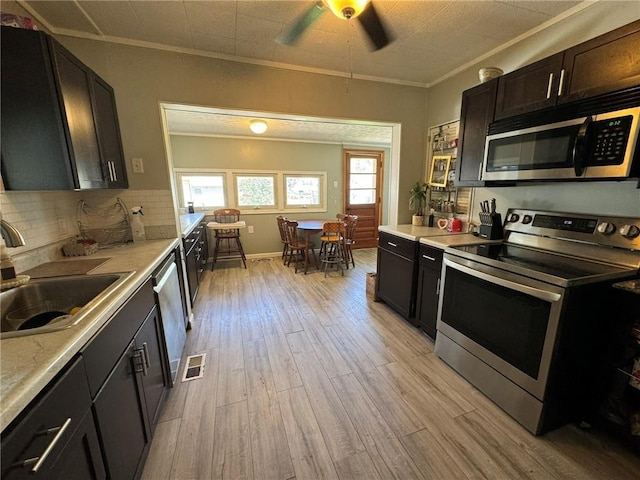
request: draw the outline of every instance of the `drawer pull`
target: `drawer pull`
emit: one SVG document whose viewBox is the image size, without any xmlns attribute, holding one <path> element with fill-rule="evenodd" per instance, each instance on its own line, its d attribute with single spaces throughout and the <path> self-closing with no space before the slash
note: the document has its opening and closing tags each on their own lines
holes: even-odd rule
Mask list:
<svg viewBox="0 0 640 480">
<path fill-rule="evenodd" d="M 437 260 L 433 257 L 431 257 L 424 254 L 422 254 L 422 257 L 428 260 L 436 262 L 435 261 Z"/>
<path fill-rule="evenodd" d="M 56 434 L 40 456 L 31 458 L 18 463 L 14 465 L 25 467 L 29 467 L 33 464 L 33 468 L 29 472 L 34 474 L 38 472 L 66 430 L 71 423 L 72 419 L 69 416 L 61 426 L 51 428 L 38 432 L 38 435 L 49 435 L 55 433 Z"/>
<path fill-rule="evenodd" d="M 392 246 L 393 247 L 397 247 L 397 244 L 393 243 L 388 241 L 388 243 L 387 241 L 388 245 Z"/>
</svg>

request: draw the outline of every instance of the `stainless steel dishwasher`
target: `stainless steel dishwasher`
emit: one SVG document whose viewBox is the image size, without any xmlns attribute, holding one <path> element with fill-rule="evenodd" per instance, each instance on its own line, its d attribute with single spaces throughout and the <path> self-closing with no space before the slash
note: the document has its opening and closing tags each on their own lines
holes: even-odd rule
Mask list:
<svg viewBox="0 0 640 480">
<path fill-rule="evenodd" d="M 170 374 L 170 387 L 174 384 L 178 374 L 180 362 L 186 339 L 186 334 L 181 294 L 175 255 L 173 252 L 153 274 L 153 282 L 160 313 L 168 366 L 167 370 Z"/>
</svg>

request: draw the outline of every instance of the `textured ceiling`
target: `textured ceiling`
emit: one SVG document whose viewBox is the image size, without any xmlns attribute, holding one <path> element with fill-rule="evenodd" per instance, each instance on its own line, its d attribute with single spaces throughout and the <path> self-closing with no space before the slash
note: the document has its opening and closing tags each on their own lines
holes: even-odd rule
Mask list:
<svg viewBox="0 0 640 480">
<path fill-rule="evenodd" d="M 296 68 L 317 69 L 358 76 L 425 86 L 494 49 L 563 13 L 581 1 L 493 0 L 445 0 L 407 1 L 373 0 L 382 19 L 395 38 L 394 42 L 379 51 L 370 52 L 367 38 L 357 21 L 345 21 L 327 11 L 305 33 L 295 47 L 276 42 L 314 2 L 310 1 L 139 1 L 55 1 L 18 1 L 55 33 L 123 42 L 144 42 L 168 48 L 186 49 L 238 60 L 265 62 Z"/>
<path fill-rule="evenodd" d="M 242 112 L 222 111 L 204 108 L 176 107 L 166 109 L 166 117 L 170 134 L 183 134 L 233 136 L 316 142 L 387 147 L 391 145 L 392 125 L 381 125 L 368 122 L 360 122 L 344 120 L 334 120 L 304 117 L 297 117 L 293 118 L 285 116 L 249 114 Z M 250 122 L 256 119 L 264 119 L 268 126 L 268 130 L 264 134 L 258 135 L 252 133 L 249 128 Z"/>
<path fill-rule="evenodd" d="M 315 3 L 311 1 L 186 1 L 180 0 L 158 1 L 98 1 L 94 0 L 50 1 L 16 0 L 35 19 L 55 34 L 77 36 L 99 40 L 186 52 L 245 62 L 355 77 L 418 86 L 428 86 L 463 69 L 480 58 L 575 7 L 580 8 L 581 1 L 539 0 L 439 0 L 407 1 L 373 0 L 376 8 L 395 40 L 385 48 L 373 53 L 358 22 L 339 19 L 328 11 L 307 30 L 295 46 L 282 45 L 276 41 Z M 268 120 L 270 129 L 262 137 L 299 139 L 357 144 L 389 145 L 390 127 L 312 119 L 272 118 Z M 253 114 L 241 115 L 236 118 L 228 113 L 181 110 L 167 112 L 171 132 L 228 135 L 243 135 Z"/>
</svg>

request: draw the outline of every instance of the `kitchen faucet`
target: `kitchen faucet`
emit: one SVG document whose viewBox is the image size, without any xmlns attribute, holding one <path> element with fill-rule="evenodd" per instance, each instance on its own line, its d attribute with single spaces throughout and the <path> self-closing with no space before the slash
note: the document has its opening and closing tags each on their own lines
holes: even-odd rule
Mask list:
<svg viewBox="0 0 640 480">
<path fill-rule="evenodd" d="M 25 241 L 21 233 L 10 223 L 3 219 L 0 219 L 0 232 L 2 237 L 5 241 L 6 247 L 17 247 L 25 245 Z"/>
</svg>

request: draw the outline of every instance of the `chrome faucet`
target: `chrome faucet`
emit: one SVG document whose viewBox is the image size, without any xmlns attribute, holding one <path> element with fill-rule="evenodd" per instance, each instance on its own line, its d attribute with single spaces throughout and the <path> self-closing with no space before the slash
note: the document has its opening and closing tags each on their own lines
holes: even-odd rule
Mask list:
<svg viewBox="0 0 640 480">
<path fill-rule="evenodd" d="M 3 219 L 0 222 L 0 232 L 2 237 L 5 241 L 6 247 L 17 247 L 25 245 L 25 241 L 21 233 L 10 223 Z"/>
</svg>

